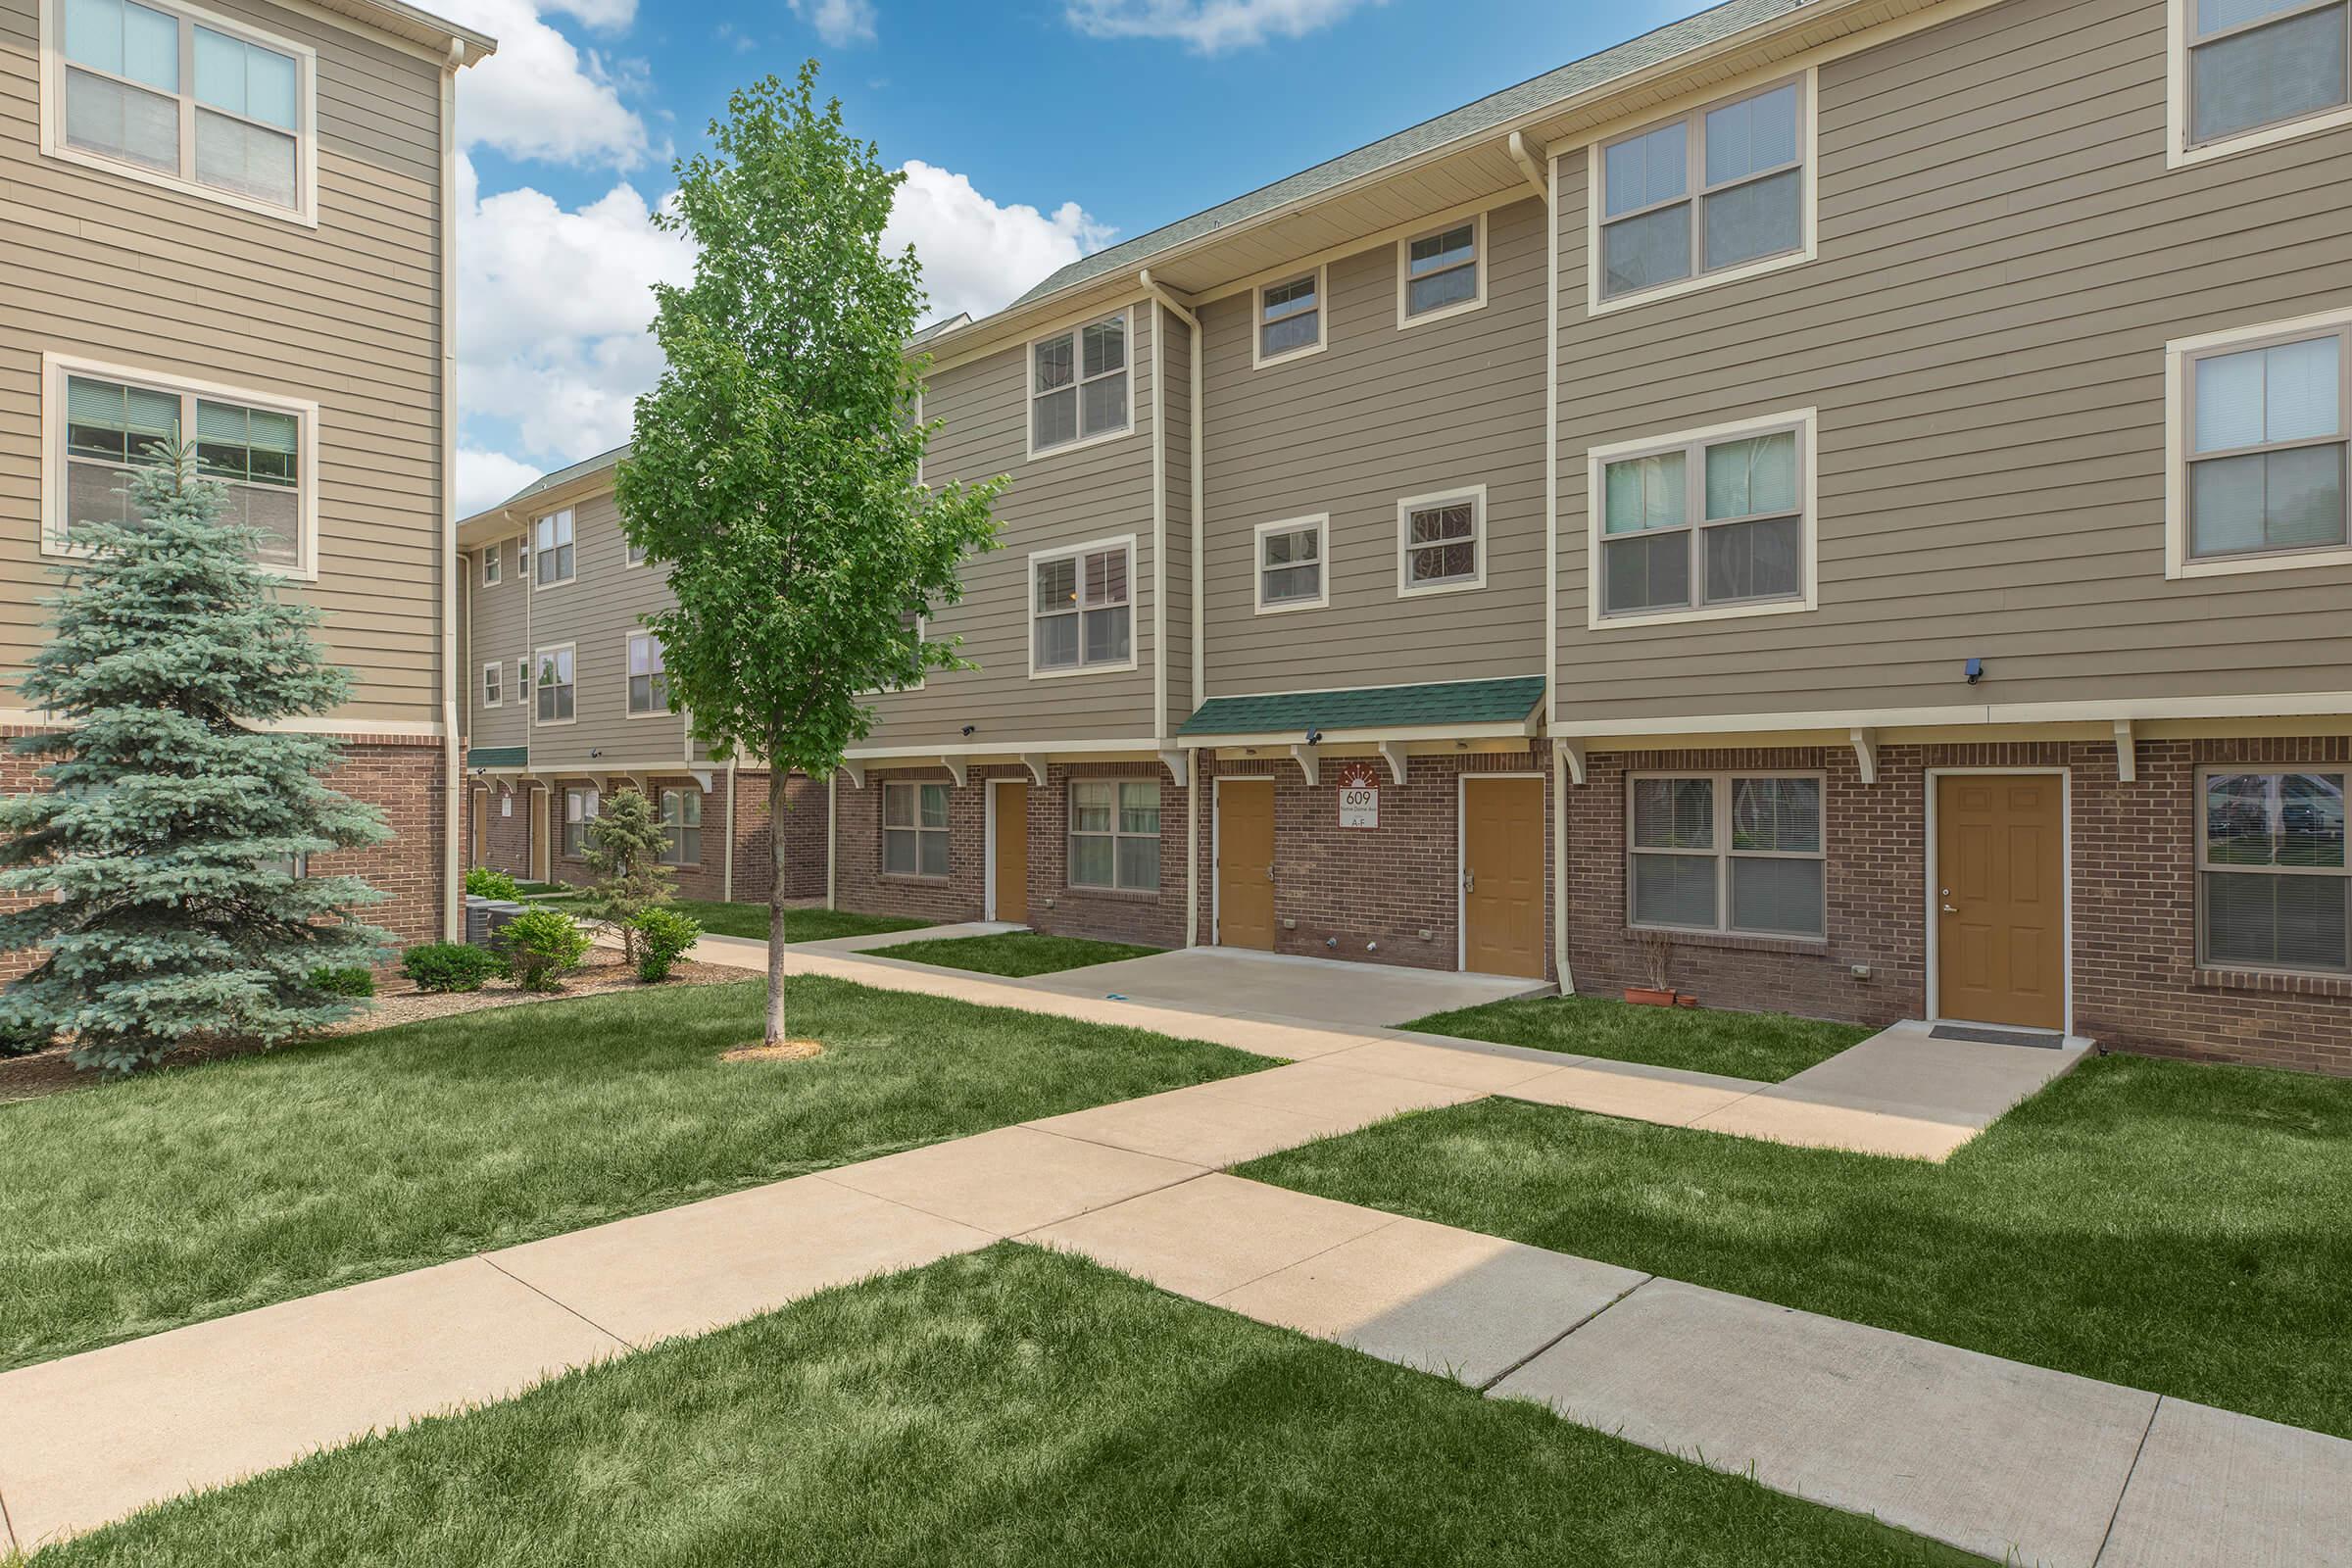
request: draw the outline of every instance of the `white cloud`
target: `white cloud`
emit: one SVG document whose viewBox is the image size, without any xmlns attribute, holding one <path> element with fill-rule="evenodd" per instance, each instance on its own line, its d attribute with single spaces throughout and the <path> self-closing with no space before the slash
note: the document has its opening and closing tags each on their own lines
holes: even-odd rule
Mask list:
<svg viewBox="0 0 2352 1568">
<path fill-rule="evenodd" d="M 1029 205 L 1000 206 L 977 190 L 965 175 L 910 160 L 883 239 L 888 249 L 913 245 L 922 264 L 924 283 L 930 295 L 929 319 L 968 311 L 976 317 L 998 310 L 1054 270 L 1104 245 L 1114 233 L 1069 201 L 1049 215 Z"/>
<path fill-rule="evenodd" d="M 457 454 L 457 506 L 460 518 L 470 516 L 506 500 L 541 476 L 541 468 L 498 453 L 461 445 Z"/>
<path fill-rule="evenodd" d="M 593 53 L 585 54 L 542 18 L 535 0 L 440 0 L 435 9 L 499 40 L 498 54 L 459 74 L 459 126 L 463 145 L 489 147 L 513 157 L 628 170 L 645 163 L 651 151 L 644 122 L 623 101 L 613 72 Z M 560 9 L 595 26 L 624 26 L 633 17 L 635 0 L 551 0 L 546 9 Z"/>
<path fill-rule="evenodd" d="M 824 43 L 834 47 L 845 47 L 858 43 L 872 43 L 876 39 L 874 7 L 870 0 L 787 0 L 792 13 L 813 26 Z"/>
<path fill-rule="evenodd" d="M 1176 38 L 1202 55 L 1257 45 L 1272 37 L 1298 37 L 1340 21 L 1366 4 L 1381 5 L 1386 0 L 1069 0 L 1065 13 L 1070 23 L 1084 32 L 1101 37 Z"/>
</svg>

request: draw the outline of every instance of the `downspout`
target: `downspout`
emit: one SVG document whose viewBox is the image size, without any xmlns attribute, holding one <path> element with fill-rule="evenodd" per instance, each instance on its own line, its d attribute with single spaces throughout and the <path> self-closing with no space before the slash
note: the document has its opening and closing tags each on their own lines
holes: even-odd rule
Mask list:
<svg viewBox="0 0 2352 1568">
<path fill-rule="evenodd" d="M 1190 403 L 1188 424 L 1191 489 L 1191 534 L 1192 705 L 1199 706 L 1203 663 L 1200 544 L 1202 477 L 1201 401 L 1202 334 L 1198 315 L 1160 285 L 1146 268 L 1139 272 L 1139 281 L 1154 302 L 1186 324 L 1189 334 Z M 1165 552 L 1165 468 L 1161 336 L 1154 330 L 1154 506 L 1155 564 L 1159 585 L 1154 607 L 1157 661 L 1155 737 L 1161 751 L 1168 749 L 1171 729 L 1166 680 Z M 1199 946 L 1198 795 L 1200 783 L 1197 752 L 1186 770 L 1189 862 L 1186 877 L 1186 941 L 1188 948 Z"/>
<path fill-rule="evenodd" d="M 722 903 L 732 903 L 736 847 L 737 799 L 738 784 L 736 760 L 731 755 L 727 763 L 727 788 L 725 813 L 726 850 L 722 865 Z"/>
<path fill-rule="evenodd" d="M 1547 235 L 1545 497 L 1545 731 L 1553 739 L 1552 801 L 1553 864 L 1550 905 L 1555 971 L 1561 994 L 1574 994 L 1568 926 L 1569 903 L 1568 789 L 1572 786 L 1566 756 L 1557 742 L 1559 661 L 1559 518 L 1558 514 L 1559 322 L 1560 277 L 1557 187 L 1558 158 L 1548 158 L 1542 187 Z M 1533 180 L 1538 172 L 1517 132 L 1510 137 L 1511 154 Z"/>
<path fill-rule="evenodd" d="M 456 163 L 456 73 L 466 63 L 466 47 L 463 39 L 452 39 L 441 81 L 440 261 L 440 368 L 441 647 L 445 783 L 443 863 L 443 929 L 447 941 L 464 941 L 462 846 L 460 840 L 464 784 L 457 692 L 456 550 L 456 322 L 455 267 L 457 187 Z"/>
<path fill-rule="evenodd" d="M 836 875 L 838 820 L 837 796 L 838 769 L 827 775 L 827 814 L 828 824 L 826 854 L 826 907 L 830 910 L 836 907 Z"/>
</svg>

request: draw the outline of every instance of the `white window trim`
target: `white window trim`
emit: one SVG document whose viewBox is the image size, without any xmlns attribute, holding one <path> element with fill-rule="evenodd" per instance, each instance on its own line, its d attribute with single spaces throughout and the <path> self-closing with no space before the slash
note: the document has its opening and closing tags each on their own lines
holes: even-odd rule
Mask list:
<svg viewBox="0 0 2352 1568">
<path fill-rule="evenodd" d="M 628 541 L 624 532 L 622 537 L 623 551 L 622 570 L 645 568 L 648 564 L 647 559 L 640 553 L 637 547 Z"/>
<path fill-rule="evenodd" d="M 1250 290 L 1251 310 L 1250 339 L 1252 370 L 1279 366 L 1322 353 L 1329 345 L 1331 332 L 1328 262 L 1318 264 L 1257 282 Z M 1267 289 L 1298 280 L 1312 273 L 1316 283 L 1317 337 L 1312 343 L 1270 356 L 1263 354 L 1264 295 Z"/>
<path fill-rule="evenodd" d="M 579 563 L 579 527 L 577 510 L 573 507 L 558 507 L 547 513 L 533 515 L 523 537 L 523 555 L 526 574 L 533 592 L 549 590 L 572 584 L 578 580 Z M 537 543 L 538 524 L 566 514 L 572 516 L 572 570 L 570 574 L 544 582 L 540 581 L 536 565 L 540 552 Z"/>
<path fill-rule="evenodd" d="M 486 587 L 500 585 L 504 578 L 504 566 L 503 544 L 483 548 L 478 552 L 479 567 L 479 586 Z"/>
<path fill-rule="evenodd" d="M 1751 83 L 1737 91 L 1693 105 L 1676 114 L 1610 130 L 1594 138 L 1587 147 L 1588 215 L 1586 238 L 1587 315 L 1597 316 L 1650 304 L 1803 265 L 1818 260 L 1819 127 L 1818 122 L 1818 66 L 1788 76 Z M 1703 115 L 1713 109 L 1768 92 L 1790 81 L 1799 83 L 1800 203 L 1801 243 L 1796 250 L 1607 299 L 1602 298 L 1605 152 L 1610 145 L 1683 120 L 1703 127 Z M 1703 128 L 1698 132 L 1698 157 L 1703 157 Z M 1693 191 L 1690 198 L 1695 205 L 1700 195 Z"/>
<path fill-rule="evenodd" d="M 601 817 L 602 789 L 594 785 L 566 785 L 562 787 L 557 805 L 558 828 L 554 849 L 558 859 L 585 861 L 586 832 L 589 825 Z M 583 815 L 577 820 L 582 832 L 581 854 L 574 856 L 570 850 L 568 840 L 572 819 L 569 814 L 570 799 L 575 793 L 584 796 Z"/>
<path fill-rule="evenodd" d="M 1023 346 L 1020 366 L 1027 462 L 1052 459 L 1130 436 L 1137 428 L 1136 365 L 1137 357 L 1136 317 L 1133 304 L 1087 317 L 1032 337 Z M 1125 364 L 1123 373 L 1127 380 L 1126 422 L 1120 427 L 1041 449 L 1036 445 L 1035 412 L 1038 395 L 1035 386 L 1035 349 L 1041 342 L 1068 335 L 1073 338 L 1074 386 L 1083 388 L 1083 330 L 1116 318 L 1124 320 Z M 1079 391 L 1079 416 L 1083 419 L 1083 390 Z"/>
<path fill-rule="evenodd" d="M 2168 69 L 2167 168 L 2177 170 L 2238 155 L 2352 123 L 2352 104 L 2247 131 L 2200 146 L 2191 145 L 2188 0 L 2168 0 L 2167 51 Z"/>
<path fill-rule="evenodd" d="M 1137 534 L 1130 534 L 1036 551 L 1027 556 L 1027 592 L 1028 612 L 1024 625 L 1030 680 L 1077 677 L 1131 671 L 1139 667 L 1140 636 L 1140 583 L 1137 567 Z M 1037 666 L 1035 626 L 1040 609 L 1037 598 L 1037 565 L 1042 562 L 1065 558 L 1080 560 L 1082 576 L 1084 555 L 1123 548 L 1127 554 L 1128 608 L 1130 612 L 1129 657 L 1122 662 L 1084 663 L 1067 668 L 1042 669 Z M 1080 643 L 1082 660 L 1084 646 L 1082 621 Z"/>
<path fill-rule="evenodd" d="M 2189 509 L 2189 426 L 2194 411 L 2189 396 L 2189 361 L 2213 352 L 2343 330 L 2352 324 L 2352 308 L 2284 321 L 2234 328 L 2168 342 L 2165 348 L 2166 443 L 2166 577 L 2173 580 L 2254 572 L 2352 565 L 2352 532 L 2346 546 L 2206 560 L 2192 558 Z M 2347 352 L 2339 365 L 2339 418 L 2352 423 L 2352 352 Z M 2347 477 L 2352 479 L 2352 461 L 2347 462 Z"/>
<path fill-rule="evenodd" d="M 1483 482 L 1401 498 L 1396 505 L 1396 594 L 1400 598 L 1481 590 L 1486 586 L 1491 538 L 1487 486 Z M 1474 506 L 1474 531 L 1472 536 L 1478 568 L 1471 578 L 1413 585 L 1409 578 L 1409 518 L 1414 511 L 1466 500 Z"/>
<path fill-rule="evenodd" d="M 2347 970 L 2297 967 L 2281 964 L 2253 964 L 2212 958 L 2208 946 L 2208 903 L 2204 885 L 2207 873 L 2331 878 L 2352 884 L 2352 868 L 2219 865 L 2209 862 L 2209 780 L 2216 775 L 2242 774 L 2267 775 L 2352 773 L 2352 765 L 2320 761 L 2302 762 L 2254 761 L 2203 763 L 2194 769 L 2192 779 L 2195 825 L 2191 869 L 2194 882 L 2193 959 L 2201 970 L 2340 980 L 2346 978 Z"/>
<path fill-rule="evenodd" d="M 1254 613 L 1273 614 L 1329 608 L 1331 584 L 1331 525 L 1328 512 L 1258 523 L 1252 537 L 1252 575 Z M 1263 591 L 1265 582 L 1264 544 L 1267 535 L 1298 531 L 1312 526 L 1318 535 L 1318 592 L 1316 597 L 1267 604 Z"/>
<path fill-rule="evenodd" d="M 483 663 L 480 668 L 480 681 L 477 687 L 478 707 L 484 710 L 503 707 L 504 683 L 504 661 L 491 661 Z M 493 679 L 496 683 L 498 695 L 491 696 Z"/>
<path fill-rule="evenodd" d="M 1492 257 L 1489 242 L 1489 211 L 1481 210 L 1400 237 L 1396 243 L 1396 325 L 1401 331 L 1447 319 L 1485 308 L 1489 299 Z M 1461 227 L 1466 222 L 1472 226 L 1477 289 L 1474 298 L 1415 315 L 1408 315 L 1410 252 L 1413 243 Z"/>
<path fill-rule="evenodd" d="M 679 716 L 675 707 L 641 710 L 634 708 L 629 689 L 631 652 L 635 643 L 642 639 L 655 642 L 658 646 L 659 640 L 653 632 L 641 629 L 624 633 L 621 665 L 622 707 L 625 717 L 632 720 L 673 718 Z M 662 673 L 666 687 L 665 654 Z"/>
<path fill-rule="evenodd" d="M 1826 773 L 1819 770 L 1734 767 L 1729 769 L 1642 769 L 1627 773 L 1621 838 L 1625 922 L 1627 930 L 1798 944 L 1826 947 L 1830 906 L 1828 875 L 1830 832 L 1828 819 L 1830 800 Z M 1736 858 L 1815 860 L 1823 864 L 1824 931 L 1820 936 L 1744 930 L 1732 927 L 1731 861 Z M 1811 779 L 1820 787 L 1822 849 L 1818 852 L 1734 852 L 1731 847 L 1732 782 L 1736 779 Z M 1665 855 L 1712 858 L 1716 864 L 1716 924 L 1710 927 L 1643 923 L 1635 918 L 1635 861 L 1637 854 Z M 1703 851 L 1635 850 L 1635 784 L 1646 779 L 1702 779 L 1712 781 L 1713 848 Z"/>
<path fill-rule="evenodd" d="M 318 124 L 316 48 L 274 35 L 245 23 L 175 0 L 138 0 L 150 9 L 186 18 L 210 29 L 240 38 L 294 59 L 297 67 L 297 208 L 293 210 L 73 146 L 65 138 L 64 110 L 66 61 L 63 39 L 62 12 L 65 0 L 38 0 L 39 104 L 41 151 L 44 156 L 313 230 L 318 226 L 317 158 Z M 193 81 L 183 83 L 182 100 L 193 98 Z"/>
<path fill-rule="evenodd" d="M 1165 850 L 1165 818 L 1159 832 L 1149 834 L 1124 832 L 1120 827 L 1124 785 L 1151 784 L 1157 789 L 1158 779 L 1126 776 L 1072 778 L 1065 792 L 1065 888 L 1076 893 L 1117 895 L 1135 898 L 1159 897 L 1165 880 L 1157 875 L 1150 888 L 1125 885 L 1119 882 L 1119 848 L 1125 840 L 1149 840 L 1154 845 L 1155 868 Z M 1104 839 L 1111 843 L 1111 881 L 1105 884 L 1079 883 L 1075 879 L 1075 841 L 1081 837 Z M 1111 792 L 1111 826 L 1106 832 L 1082 832 L 1076 828 L 1077 797 L 1079 785 L 1109 785 Z M 1165 797 L 1162 791 L 1159 804 L 1164 811 Z"/>
<path fill-rule="evenodd" d="M 1587 583 L 1588 630 L 1599 631 L 1758 615 L 1811 612 L 1819 609 L 1818 413 L 1812 407 L 1722 424 L 1592 448 L 1588 453 L 1586 514 L 1588 538 Z M 1803 592 L 1795 598 L 1688 609 L 1604 614 L 1602 588 L 1605 491 L 1604 470 L 1610 463 L 1697 443 L 1712 443 L 1790 427 L 1799 429 L 1799 501 L 1801 509 Z"/>
<path fill-rule="evenodd" d="M 657 781 L 652 785 L 657 822 L 671 839 L 672 850 L 657 858 L 659 864 L 677 869 L 698 868 L 705 864 L 700 838 L 703 828 L 701 808 L 704 801 L 704 792 L 692 779 L 664 783 Z M 697 803 L 696 820 L 691 823 L 681 822 L 673 828 L 662 808 L 663 797 L 674 794 L 682 799 L 691 795 Z M 688 829 L 696 832 L 698 853 L 694 859 L 670 858 L 666 855 L 677 853 L 678 833 Z"/>
<path fill-rule="evenodd" d="M 567 641 L 535 648 L 529 660 L 529 675 L 525 682 L 530 722 L 533 728 L 564 727 L 577 723 L 578 715 L 581 672 L 579 668 L 576 643 Z M 569 651 L 572 655 L 573 678 L 570 684 L 574 695 L 573 717 L 543 720 L 538 716 L 537 694 L 539 687 L 536 677 L 541 662 L 546 656 Z"/>
<path fill-rule="evenodd" d="M 41 416 L 40 502 L 42 522 L 41 555 L 75 560 L 88 553 L 68 543 L 62 511 L 67 493 L 65 464 L 67 381 L 76 376 L 127 383 L 182 397 L 216 400 L 297 417 L 300 429 L 297 561 L 292 566 L 263 563 L 264 571 L 288 579 L 316 582 L 318 575 L 318 462 L 319 406 L 317 402 L 109 363 L 44 353 Z M 183 439 L 193 425 L 183 422 Z"/>
<path fill-rule="evenodd" d="M 954 869 L 953 786 L 939 780 L 890 780 L 883 782 L 881 795 L 877 798 L 878 821 L 878 844 L 882 859 L 877 875 L 888 880 L 938 883 L 952 881 Z M 950 792 L 950 819 L 947 828 L 926 828 L 921 826 L 921 791 L 926 788 L 939 788 Z M 888 868 L 888 838 L 893 833 L 913 834 L 916 839 L 916 871 L 893 871 Z M 920 870 L 922 837 L 927 834 L 944 838 L 949 845 L 950 868 L 947 873 L 925 873 Z M 892 790 L 914 791 L 915 805 L 911 826 L 889 825 L 888 800 Z"/>
</svg>

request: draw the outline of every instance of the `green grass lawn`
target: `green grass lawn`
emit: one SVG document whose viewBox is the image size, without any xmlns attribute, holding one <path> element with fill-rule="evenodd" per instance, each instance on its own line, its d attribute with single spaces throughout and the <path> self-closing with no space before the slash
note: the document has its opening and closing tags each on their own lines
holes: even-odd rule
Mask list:
<svg viewBox="0 0 2352 1568">
<path fill-rule="evenodd" d="M 791 1032 L 824 1041 L 827 1054 L 805 1063 L 721 1063 L 719 1051 L 760 1038 L 764 989 L 759 982 L 652 991 L 490 1010 L 307 1045 L 0 1106 L 0 1367 L 18 1365 L 403 1270 L 961 1135 L 1262 1068 L 1265 1060 L 1212 1045 L 806 977 L 788 990 Z"/>
<path fill-rule="evenodd" d="M 1497 1100 L 1418 1115 L 1271 1156 L 1242 1169 L 1249 1176 L 1991 1353 L 2352 1438 L 2352 1081 L 2118 1055 L 2086 1062 L 1940 1165 L 1775 1144 Z"/>
<path fill-rule="evenodd" d="M 805 943 L 920 929 L 935 922 L 907 917 L 869 914 L 818 907 L 789 907 L 786 912 L 786 936 L 789 943 Z M 679 899 L 673 902 L 675 909 L 696 919 L 706 933 L 765 941 L 769 933 L 770 907 L 765 903 L 727 903 Z"/>
<path fill-rule="evenodd" d="M 1981 1560 L 1564 1423 L 1534 1403 L 1486 1399 L 1457 1385 L 1173 1298 L 1067 1255 L 1008 1245 L 812 1298 L 766 1318 L 573 1374 L 508 1403 L 367 1442 L 227 1490 L 180 1499 L 40 1555 L 41 1568 L 280 1565 L 1280 1565 L 1386 1563 L 1817 1568 L 1977 1563 Z"/>
<path fill-rule="evenodd" d="M 926 940 L 893 946 L 880 955 L 891 958 L 1010 977 L 1026 977 L 1153 956 L 1161 949 L 1033 933 L 1015 932 L 972 937 Z"/>
<path fill-rule="evenodd" d="M 1405 1026 L 1418 1031 L 1582 1055 L 1591 1055 L 1777 1083 L 1842 1052 L 1875 1032 L 1871 1029 L 1777 1014 L 1632 1005 L 1618 1000 L 1572 996 L 1513 1000 L 1433 1015 Z"/>
</svg>

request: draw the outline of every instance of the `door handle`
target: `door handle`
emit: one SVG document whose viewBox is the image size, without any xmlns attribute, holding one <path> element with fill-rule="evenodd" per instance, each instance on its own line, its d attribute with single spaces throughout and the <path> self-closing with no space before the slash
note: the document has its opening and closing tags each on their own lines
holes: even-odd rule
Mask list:
<svg viewBox="0 0 2352 1568">
<path fill-rule="evenodd" d="M 1270 882 L 1275 881 L 1275 870 L 1273 865 L 1270 863 L 1265 866 L 1265 878 Z"/>
<path fill-rule="evenodd" d="M 1946 914 L 1956 914 L 1961 912 L 1957 906 L 1947 903 L 1942 906 L 1942 912 Z"/>
<path fill-rule="evenodd" d="M 1476 877 L 1474 869 L 1465 869 L 1462 875 L 1462 890 L 1465 895 L 1475 893 Z"/>
</svg>

